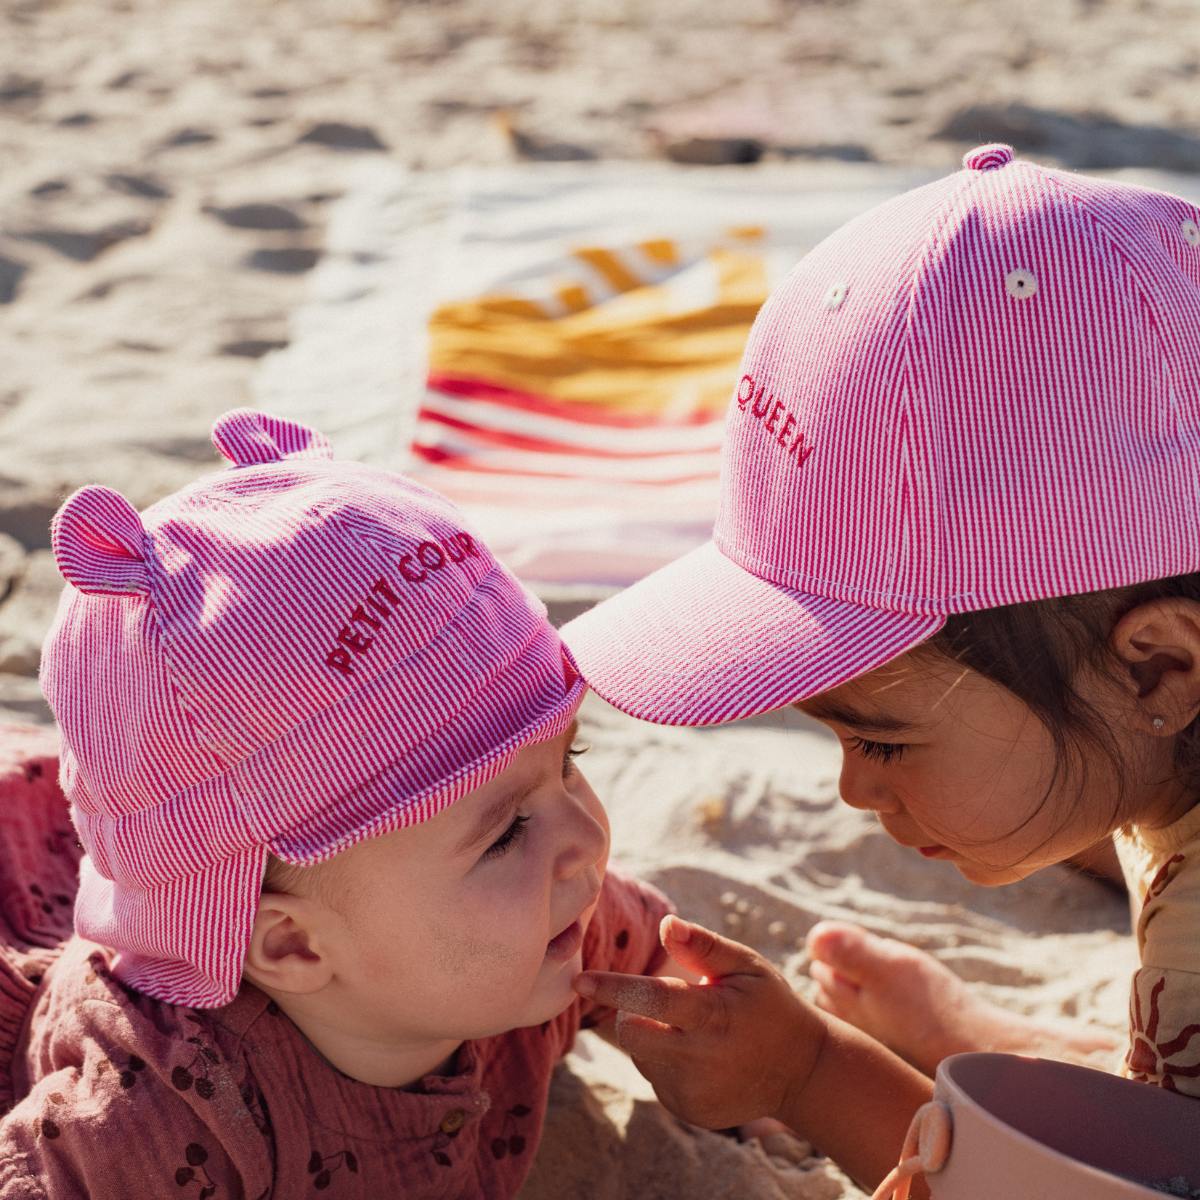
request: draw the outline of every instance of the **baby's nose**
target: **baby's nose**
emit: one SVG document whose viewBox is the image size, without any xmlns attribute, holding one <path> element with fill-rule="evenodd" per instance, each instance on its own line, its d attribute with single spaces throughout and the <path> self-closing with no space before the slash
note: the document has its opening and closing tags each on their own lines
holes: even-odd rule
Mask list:
<svg viewBox="0 0 1200 1200">
<path fill-rule="evenodd" d="M 559 878 L 566 879 L 593 868 L 607 857 L 609 840 L 606 828 L 596 816 L 581 806 L 568 848 L 559 858 L 558 867 Z"/>
</svg>

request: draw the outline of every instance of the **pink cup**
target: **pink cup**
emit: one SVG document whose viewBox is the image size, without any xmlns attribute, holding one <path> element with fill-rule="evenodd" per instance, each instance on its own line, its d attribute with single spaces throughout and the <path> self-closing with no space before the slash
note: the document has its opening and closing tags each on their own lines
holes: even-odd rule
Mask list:
<svg viewBox="0 0 1200 1200">
<path fill-rule="evenodd" d="M 1171 1193 L 1156 1187 L 1181 1177 L 1200 1190 L 1200 1100 L 1096 1070 L 1037 1058 L 993 1053 L 963 1053 L 943 1059 L 936 1074 L 934 1101 L 914 1122 L 913 1143 L 919 1137 L 926 1178 L 934 1200 L 1152 1200 Z"/>
</svg>

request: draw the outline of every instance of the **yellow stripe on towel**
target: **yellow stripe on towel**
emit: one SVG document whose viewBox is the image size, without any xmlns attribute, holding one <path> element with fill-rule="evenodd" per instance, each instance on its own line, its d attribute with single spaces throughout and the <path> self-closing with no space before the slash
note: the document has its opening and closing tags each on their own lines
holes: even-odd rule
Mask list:
<svg viewBox="0 0 1200 1200">
<path fill-rule="evenodd" d="M 564 264 L 542 284 L 548 299 L 545 306 L 512 296 L 482 297 L 442 304 L 429 319 L 429 373 L 477 379 L 497 386 L 618 413 L 656 416 L 693 414 L 716 417 L 726 410 L 748 331 L 767 294 L 766 263 L 758 250 L 714 249 L 662 277 L 662 265 L 653 271 L 656 282 L 641 280 L 611 250 L 595 247 L 572 252 L 622 286 L 616 295 L 596 300 L 578 283 L 563 282 Z M 663 264 L 677 244 L 664 240 L 640 243 L 639 249 Z M 529 281 L 530 291 L 537 293 L 537 281 Z"/>
</svg>

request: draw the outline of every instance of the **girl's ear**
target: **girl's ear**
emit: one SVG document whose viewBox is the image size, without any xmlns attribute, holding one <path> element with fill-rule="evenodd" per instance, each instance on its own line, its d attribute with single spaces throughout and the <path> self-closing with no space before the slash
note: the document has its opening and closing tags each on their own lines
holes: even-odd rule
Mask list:
<svg viewBox="0 0 1200 1200">
<path fill-rule="evenodd" d="M 1145 732 L 1161 736 L 1173 736 L 1188 726 L 1200 713 L 1200 603 L 1183 597 L 1167 597 L 1141 604 L 1120 618 L 1110 634 L 1110 646 L 1125 668 L 1137 702 L 1139 727 Z"/>
<path fill-rule="evenodd" d="M 266 893 L 261 898 L 243 966 L 243 976 L 273 996 L 280 992 L 302 994 L 317 991 L 329 982 L 333 968 L 332 960 L 321 951 L 321 939 L 317 936 L 314 904 L 309 899 L 281 893 Z"/>
</svg>

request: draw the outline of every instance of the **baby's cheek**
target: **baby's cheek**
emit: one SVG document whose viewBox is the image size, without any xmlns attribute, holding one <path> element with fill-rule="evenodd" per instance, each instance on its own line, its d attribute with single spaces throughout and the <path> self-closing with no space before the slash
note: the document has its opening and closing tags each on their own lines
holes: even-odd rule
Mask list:
<svg viewBox="0 0 1200 1200">
<path fill-rule="evenodd" d="M 407 930 L 400 931 L 385 923 L 377 924 L 364 924 L 353 929 L 353 959 L 351 968 L 361 981 L 369 985 L 393 986 L 405 963 L 411 961 L 415 952 Z"/>
<path fill-rule="evenodd" d="M 475 976 L 520 966 L 528 957 L 528 947 L 517 943 L 513 930 L 502 926 L 494 931 L 471 930 L 449 925 L 439 924 L 431 930 L 430 960 L 438 972 L 452 978 Z"/>
</svg>

